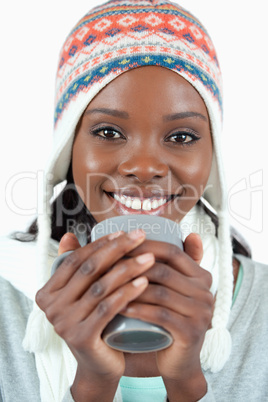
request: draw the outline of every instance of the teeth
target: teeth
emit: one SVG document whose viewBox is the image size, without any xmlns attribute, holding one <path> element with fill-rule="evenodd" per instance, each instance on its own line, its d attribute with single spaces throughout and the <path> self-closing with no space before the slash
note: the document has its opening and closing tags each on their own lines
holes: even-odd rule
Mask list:
<svg viewBox="0 0 268 402">
<path fill-rule="evenodd" d="M 126 197 L 122 196 L 120 198 L 119 196 L 119 200 L 124 206 L 126 202 Z"/>
<path fill-rule="evenodd" d="M 137 198 L 134 198 L 134 200 L 132 202 L 131 208 L 137 210 L 141 209 L 141 200 Z"/>
<path fill-rule="evenodd" d="M 159 201 L 157 200 L 153 200 L 152 205 L 151 203 L 151 208 L 154 209 L 158 208 L 161 204 L 160 201 L 160 199 Z"/>
<path fill-rule="evenodd" d="M 158 208 L 167 202 L 166 198 L 155 199 L 151 199 L 147 198 L 143 200 L 139 199 L 141 198 L 133 197 L 134 198 L 123 196 L 124 195 L 119 196 L 119 195 L 114 193 L 113 195 L 114 199 L 118 201 L 122 204 L 129 208 L 131 208 L 135 210 L 139 210 L 141 209 L 146 211 L 150 211 L 152 209 L 156 209 Z"/>
<path fill-rule="evenodd" d="M 151 200 L 149 199 L 145 199 L 144 201 L 143 199 L 142 208 L 143 210 L 150 211 L 151 209 Z"/>
<path fill-rule="evenodd" d="M 132 199 L 129 197 L 127 197 L 125 205 L 127 205 L 125 206 L 131 208 L 132 204 Z"/>
<path fill-rule="evenodd" d="M 113 195 L 114 199 L 120 202 L 121 202 L 120 197 L 116 194 L 114 193 Z"/>
</svg>

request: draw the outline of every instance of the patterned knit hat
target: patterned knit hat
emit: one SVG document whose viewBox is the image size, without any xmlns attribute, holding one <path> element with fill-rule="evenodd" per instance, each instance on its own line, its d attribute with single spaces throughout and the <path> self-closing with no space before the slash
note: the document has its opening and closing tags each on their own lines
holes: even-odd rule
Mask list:
<svg viewBox="0 0 268 402">
<path fill-rule="evenodd" d="M 38 217 L 39 235 L 38 239 L 41 262 L 39 271 L 37 288 L 43 286 L 50 277 L 47 261 L 49 240 L 51 232 L 50 210 L 49 206 L 54 186 L 65 179 L 71 160 L 72 145 L 76 126 L 86 107 L 98 92 L 119 75 L 129 70 L 142 66 L 160 66 L 170 69 L 186 79 L 199 92 L 205 103 L 210 119 L 213 142 L 213 163 L 206 191 L 203 196 L 216 210 L 219 220 L 218 238 L 219 242 L 219 281 L 212 326 L 207 332 L 201 355 L 202 368 L 218 371 L 222 368 L 230 355 L 231 347 L 231 338 L 226 328 L 231 308 L 233 280 L 232 273 L 232 251 L 226 209 L 226 190 L 223 172 L 219 138 L 222 122 L 222 98 L 221 75 L 215 50 L 210 38 L 201 23 L 191 14 L 177 5 L 166 0 L 113 0 L 93 9 L 81 19 L 71 32 L 64 44 L 61 52 L 57 75 L 56 88 L 54 147 L 48 164 L 43 201 L 43 214 Z M 49 330 L 42 335 L 40 325 L 45 326 L 45 315 L 35 306 L 29 320 L 24 346 L 28 350 L 36 352 L 44 351 L 49 346 Z"/>
<path fill-rule="evenodd" d="M 203 98 L 210 115 L 213 137 L 217 137 L 221 130 L 222 110 L 222 88 L 221 75 L 215 50 L 211 40 L 204 28 L 197 19 L 174 3 L 164 0 L 141 1 L 137 0 L 127 1 L 110 1 L 99 7 L 95 8 L 79 21 L 66 40 L 61 51 L 56 83 L 54 147 L 54 151 L 48 169 L 53 175 L 53 184 L 65 179 L 69 164 L 75 127 L 88 104 L 101 89 L 115 78 L 124 72 L 137 67 L 152 65 L 165 67 L 178 73 L 193 85 Z M 220 187 L 221 178 L 218 174 L 217 169 L 212 169 L 216 176 L 209 179 L 207 197 L 216 210 L 220 207 L 222 201 Z"/>
</svg>

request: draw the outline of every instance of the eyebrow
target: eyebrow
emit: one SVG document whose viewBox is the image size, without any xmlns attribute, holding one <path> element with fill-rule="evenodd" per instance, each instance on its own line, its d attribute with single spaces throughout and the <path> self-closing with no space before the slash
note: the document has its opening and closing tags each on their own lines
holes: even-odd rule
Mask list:
<svg viewBox="0 0 268 402">
<path fill-rule="evenodd" d="M 129 114 L 125 111 L 115 110 L 117 109 L 103 108 L 97 108 L 93 109 L 90 109 L 85 112 L 86 115 L 89 114 L 97 113 L 110 115 L 113 116 L 125 119 L 127 119 L 129 118 Z"/>
<path fill-rule="evenodd" d="M 97 113 L 109 115 L 125 119 L 129 119 L 129 115 L 126 111 L 116 110 L 118 109 L 102 108 L 96 108 L 92 109 L 88 109 L 85 113 L 86 115 L 91 114 Z M 197 112 L 193 112 L 189 111 L 190 112 L 180 112 L 167 115 L 163 116 L 163 121 L 170 121 L 174 120 L 181 119 L 196 117 L 201 119 L 207 122 L 208 120 L 206 116 L 202 114 Z"/>
<path fill-rule="evenodd" d="M 163 117 L 163 120 L 166 121 L 170 121 L 180 119 L 190 118 L 195 117 L 199 118 L 207 122 L 208 120 L 206 116 L 202 114 L 197 112 L 193 112 L 189 111 L 190 112 L 182 112 L 170 114 Z"/>
</svg>

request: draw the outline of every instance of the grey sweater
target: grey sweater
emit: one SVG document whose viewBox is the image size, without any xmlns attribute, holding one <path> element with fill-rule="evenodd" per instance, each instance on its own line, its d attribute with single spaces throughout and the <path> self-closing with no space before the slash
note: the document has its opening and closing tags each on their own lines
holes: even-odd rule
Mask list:
<svg viewBox="0 0 268 402">
<path fill-rule="evenodd" d="M 233 345 L 231 357 L 221 372 L 215 374 L 204 372 L 208 383 L 208 392 L 201 402 L 264 402 L 268 400 L 268 267 L 240 256 L 236 256 L 242 263 L 244 274 L 241 287 L 230 316 L 229 327 L 232 337 Z M 40 402 L 39 381 L 36 369 L 34 355 L 24 352 L 21 345 L 24 334 L 28 316 L 32 307 L 32 302 L 22 293 L 16 289 L 7 281 L 0 277 L 0 402 Z M 70 393 L 67 389 L 65 400 L 73 401 Z"/>
</svg>

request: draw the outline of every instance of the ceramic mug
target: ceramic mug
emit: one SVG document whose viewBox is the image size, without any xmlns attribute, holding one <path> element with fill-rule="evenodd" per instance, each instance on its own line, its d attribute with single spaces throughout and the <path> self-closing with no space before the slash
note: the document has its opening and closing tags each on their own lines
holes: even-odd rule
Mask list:
<svg viewBox="0 0 268 402">
<path fill-rule="evenodd" d="M 102 336 L 104 341 L 112 348 L 125 352 L 132 353 L 140 353 L 156 351 L 166 348 L 172 344 L 173 340 L 171 334 L 162 327 L 151 323 L 117 314 L 114 318 L 107 326 L 103 332 Z M 110 218 L 103 221 L 94 226 L 91 235 L 91 241 L 94 241 L 108 234 L 114 233 L 120 230 L 127 232 L 137 229 L 143 229 L 146 234 L 146 239 L 166 242 L 177 246 L 183 249 L 183 244 L 181 238 L 180 226 L 175 222 L 165 218 L 151 215 L 136 215 L 127 215 Z M 62 262 L 72 251 L 68 251 L 57 257 L 52 266 L 51 275 L 53 275 Z"/>
<path fill-rule="evenodd" d="M 107 326 L 102 335 L 105 342 L 111 347 L 118 350 L 130 353 L 139 353 L 156 351 L 166 348 L 172 344 L 173 340 L 171 334 L 162 327 L 151 323 L 118 314 Z M 175 222 L 165 218 L 151 215 L 137 215 L 127 215 L 110 218 L 99 223 L 93 228 L 91 235 L 92 242 L 103 236 L 121 230 L 125 232 L 129 232 L 136 229 L 143 229 L 146 234 L 146 239 L 167 242 L 175 245 L 183 249 L 183 244 L 181 238 L 180 226 Z"/>
</svg>

